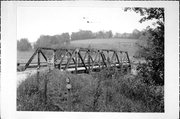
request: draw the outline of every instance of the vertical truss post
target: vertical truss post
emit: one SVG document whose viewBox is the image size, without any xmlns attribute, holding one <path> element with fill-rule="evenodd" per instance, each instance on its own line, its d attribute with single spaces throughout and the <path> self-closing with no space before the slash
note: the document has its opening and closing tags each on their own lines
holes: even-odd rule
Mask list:
<svg viewBox="0 0 180 119">
<path fill-rule="evenodd" d="M 110 67 L 110 61 L 109 50 L 107 50 L 107 62 L 106 60 L 107 64 L 107 67 Z"/>
<path fill-rule="evenodd" d="M 62 52 L 60 52 L 60 55 L 58 57 L 58 58 L 61 62 L 62 55 Z M 59 71 L 61 67 L 61 66 L 59 61 L 58 66 Z M 56 55 L 58 55 L 57 53 L 56 51 Z"/>
<path fill-rule="evenodd" d="M 128 72 L 132 71 L 131 70 L 131 63 L 129 57 L 128 52 L 124 52 L 126 53 L 127 61 L 128 59 L 127 63 L 129 64 L 128 67 Z"/>
<path fill-rule="evenodd" d="M 121 64 L 118 56 L 118 52 L 116 50 L 115 52 L 116 58 L 118 62 L 119 66 L 120 68 L 121 66 Z M 120 69 L 121 71 L 121 68 Z"/>
<path fill-rule="evenodd" d="M 89 54 L 90 60 L 90 73 L 93 69 L 93 62 L 94 64 L 93 55 L 93 51 L 90 51 L 90 56 Z"/>
<path fill-rule="evenodd" d="M 121 66 L 120 64 L 121 75 L 124 71 L 123 62 L 123 57 L 122 59 L 123 52 L 119 52 L 121 53 L 121 64 L 120 62 Z"/>
<path fill-rule="evenodd" d="M 75 73 L 77 73 L 78 63 L 78 57 L 77 52 L 78 54 L 78 49 L 76 49 L 75 54 Z"/>
<path fill-rule="evenodd" d="M 114 65 L 115 68 L 116 66 L 116 61 L 114 61 L 114 63 L 113 62 L 115 54 L 115 51 L 113 51 L 113 54 L 110 60 L 111 64 L 112 62 Z"/>
<path fill-rule="evenodd" d="M 38 52 L 38 61 L 37 74 L 37 83 L 39 89 L 39 74 L 40 70 L 39 72 L 40 68 L 40 51 L 42 50 L 38 50 L 37 54 Z"/>
<path fill-rule="evenodd" d="M 62 63 L 67 53 L 67 52 L 66 50 L 63 54 L 62 52 L 63 56 L 61 54 L 61 57 L 60 62 L 58 66 L 59 70 L 61 69 Z"/>
<path fill-rule="evenodd" d="M 40 50 L 38 50 L 38 68 L 40 68 Z"/>
<path fill-rule="evenodd" d="M 55 68 L 56 55 L 56 50 L 53 50 L 53 59 L 52 57 L 53 63 L 53 68 Z"/>
<path fill-rule="evenodd" d="M 107 67 L 107 65 L 105 61 L 106 61 L 106 58 L 104 54 L 103 53 L 102 51 L 101 54 L 101 55 L 103 63 L 103 68 L 106 67 Z"/>
<path fill-rule="evenodd" d="M 99 70 L 101 67 L 101 61 L 100 58 L 101 60 L 100 52 L 98 49 L 98 60 Z"/>
<path fill-rule="evenodd" d="M 88 71 L 90 74 L 90 68 L 91 70 L 90 65 L 90 50 L 88 50 Z"/>
</svg>

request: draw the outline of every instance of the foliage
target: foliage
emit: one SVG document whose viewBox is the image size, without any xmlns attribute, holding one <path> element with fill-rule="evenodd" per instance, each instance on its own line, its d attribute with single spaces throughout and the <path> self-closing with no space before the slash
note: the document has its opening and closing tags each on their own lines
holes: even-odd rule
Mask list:
<svg viewBox="0 0 180 119">
<path fill-rule="evenodd" d="M 17 90 L 17 110 L 26 111 L 68 111 L 68 104 L 72 105 L 71 106 L 71 111 L 106 112 L 164 112 L 163 91 L 164 87 L 160 86 L 148 86 L 147 84 L 143 83 L 141 77 L 135 77 L 128 74 L 124 76 L 117 69 L 113 68 L 104 69 L 98 73 L 93 73 L 90 75 L 86 74 L 76 75 L 66 72 L 62 72 L 56 69 L 50 72 L 46 71 L 40 72 L 39 84 L 36 80 L 37 75 L 35 75 L 30 77 L 20 84 Z M 70 103 L 68 103 L 68 91 L 66 87 L 66 81 L 67 77 L 69 78 L 72 86 L 70 93 Z M 47 90 L 46 97 L 44 93 L 45 87 L 45 81 L 47 81 Z M 45 97 L 47 98 L 45 101 Z"/>
<path fill-rule="evenodd" d="M 32 49 L 32 47 L 29 41 L 27 40 L 29 39 L 23 38 L 21 40 L 20 38 L 20 42 L 18 39 L 17 44 L 17 49 L 20 51 L 28 51 Z"/>
<path fill-rule="evenodd" d="M 77 32 L 73 32 L 71 35 L 71 40 L 83 40 L 88 39 L 103 38 L 112 38 L 113 36 L 113 34 L 111 30 L 109 31 L 101 31 L 92 33 L 94 32 L 87 30 L 81 30 Z"/>
<path fill-rule="evenodd" d="M 74 111 L 90 111 L 91 109 L 91 101 L 93 98 L 93 91 L 96 84 L 96 80 L 92 80 L 92 77 L 87 75 L 81 76 L 77 76 L 69 73 L 63 72 L 58 71 L 60 70 L 54 70 L 50 72 L 46 71 L 42 72 L 40 72 L 39 83 L 37 82 L 36 75 L 30 77 L 20 84 L 17 90 L 17 110 L 36 111 L 68 111 L 68 106 L 67 108 L 68 103 L 67 99 L 68 95 L 68 91 L 66 87 L 66 79 L 69 77 L 71 81 L 72 88 L 70 94 L 71 92 L 71 110 Z M 45 102 L 45 93 L 44 95 L 45 87 L 45 81 L 49 81 L 47 83 L 47 91 L 46 96 L 47 94 L 47 99 Z"/>
<path fill-rule="evenodd" d="M 140 35 L 141 35 L 141 31 L 140 31 L 136 29 L 135 29 L 131 32 L 133 33 L 116 33 L 114 37 L 116 38 L 120 38 L 131 39 L 139 39 Z"/>
<path fill-rule="evenodd" d="M 54 48 L 61 47 L 61 46 L 69 44 L 70 40 L 70 36 L 69 33 L 63 33 L 60 35 L 56 35 L 52 36 L 46 35 L 41 35 L 39 39 L 38 39 L 34 45 L 34 49 L 37 49 L 39 47 L 49 47 Z"/>
<path fill-rule="evenodd" d="M 121 111 L 125 112 L 129 111 L 130 112 L 164 112 L 164 88 L 163 86 L 159 86 L 147 85 L 147 83 L 144 83 L 144 77 L 140 76 L 134 76 L 130 74 L 122 75 L 125 73 L 121 74 L 117 69 L 111 68 L 109 69 L 105 69 L 103 70 L 97 75 L 99 80 L 101 80 L 101 87 L 105 94 L 109 95 L 105 98 L 110 99 L 112 99 L 111 102 L 112 100 L 111 104 L 115 103 L 113 104 L 115 105 L 110 105 L 114 107 L 113 110 L 117 110 L 122 109 Z M 120 99 L 123 99 L 123 101 L 118 100 Z M 115 107 L 117 106 L 118 108 L 116 109 Z M 121 107 L 124 106 L 124 108 Z"/>
<path fill-rule="evenodd" d="M 102 31 L 94 32 L 87 30 L 81 30 L 77 32 L 73 32 L 71 35 L 71 40 L 78 40 L 93 39 L 101 39 L 105 38 L 104 39 L 111 38 L 115 37 L 113 38 L 125 38 L 134 39 L 138 39 L 140 35 L 140 31 L 136 29 L 134 29 L 132 33 L 127 33 L 119 34 L 121 33 L 116 33 L 114 37 L 113 34 L 111 30 L 107 31 Z"/>
<path fill-rule="evenodd" d="M 136 7 L 130 8 L 128 7 L 124 9 L 125 11 L 132 10 L 136 12 L 136 13 L 140 13 L 141 16 L 143 16 L 140 20 L 141 23 L 145 21 L 155 19 L 159 21 L 160 22 L 164 22 L 164 8 L 146 8 Z"/>
<path fill-rule="evenodd" d="M 138 55 L 137 57 L 145 59 L 146 63 L 140 64 L 138 68 L 139 70 L 139 74 L 146 78 L 147 76 L 151 81 L 149 82 L 152 82 L 157 85 L 164 85 L 164 8 L 126 8 L 125 11 L 130 10 L 132 10 L 136 12 L 136 13 L 140 13 L 140 15 L 144 17 L 139 21 L 142 22 L 149 20 L 155 20 L 155 23 L 153 23 L 155 27 L 156 28 L 152 28 L 148 27 L 146 29 L 140 38 L 147 42 L 146 43 L 142 45 L 141 43 L 139 46 L 139 50 Z"/>
<path fill-rule="evenodd" d="M 92 31 L 86 30 L 81 30 L 77 32 L 73 32 L 71 35 L 71 40 L 76 40 L 89 39 L 95 38 L 94 33 L 93 35 Z"/>
<path fill-rule="evenodd" d="M 148 112 L 164 112 L 164 86 L 159 86 L 149 85 L 146 83 L 144 83 L 144 77 L 140 76 L 132 76 L 126 75 L 125 77 L 120 79 L 119 81 L 121 81 L 120 86 L 120 92 L 130 99 L 135 101 L 139 101 L 144 104 L 146 108 L 143 108 Z"/>
<path fill-rule="evenodd" d="M 95 34 L 96 38 L 112 38 L 113 36 L 113 34 L 111 30 L 109 31 L 100 31 L 96 33 Z"/>
</svg>

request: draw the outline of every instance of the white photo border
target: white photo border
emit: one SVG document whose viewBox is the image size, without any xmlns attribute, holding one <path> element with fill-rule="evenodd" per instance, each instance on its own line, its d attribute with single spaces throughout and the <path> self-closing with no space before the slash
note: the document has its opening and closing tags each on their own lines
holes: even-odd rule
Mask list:
<svg viewBox="0 0 180 119">
<path fill-rule="evenodd" d="M 177 1 L 83 1 L 47 1 L 1 1 L 1 46 L 2 50 L 1 57 L 2 55 L 1 66 L 1 118 L 4 119 L 56 119 L 62 118 L 67 119 L 73 118 L 74 119 L 78 119 L 107 118 L 118 119 L 122 118 L 135 119 L 167 119 L 175 119 L 179 118 L 179 56 L 179 2 Z M 17 41 L 16 37 L 17 31 L 17 8 L 20 7 L 82 7 L 80 6 L 87 7 L 161 7 L 165 8 L 165 113 L 129 113 L 121 112 L 117 113 L 115 112 L 111 113 L 91 112 L 44 112 L 16 111 L 16 81 L 17 75 L 16 71 L 17 55 Z"/>
</svg>

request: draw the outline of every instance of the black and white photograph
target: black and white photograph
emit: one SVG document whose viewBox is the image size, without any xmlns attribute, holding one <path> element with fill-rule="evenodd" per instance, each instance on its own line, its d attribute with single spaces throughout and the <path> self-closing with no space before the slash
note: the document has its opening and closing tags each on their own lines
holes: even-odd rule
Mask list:
<svg viewBox="0 0 180 119">
<path fill-rule="evenodd" d="M 10 9 L 11 11 L 15 10 L 15 34 L 16 37 L 12 39 L 13 43 L 13 57 L 16 57 L 9 67 L 13 67 L 14 79 L 13 89 L 14 93 L 13 107 L 14 115 L 18 114 L 17 118 L 24 112 L 35 112 L 43 114 L 49 114 L 50 112 L 70 115 L 74 113 L 87 114 L 125 114 L 135 114 L 136 116 L 129 116 L 129 118 L 142 118 L 139 114 L 144 114 L 155 115 L 154 117 L 144 116 L 144 118 L 155 118 L 159 116 L 166 117 L 178 118 L 179 108 L 178 104 L 175 112 L 170 114 L 168 112 L 172 111 L 174 105 L 179 103 L 179 82 L 175 75 L 170 76 L 173 64 L 168 63 L 171 55 L 169 54 L 174 43 L 178 43 L 178 38 L 169 40 L 167 31 L 173 32 L 172 27 L 176 30 L 173 36 L 178 36 L 177 28 L 179 21 L 177 18 L 177 25 L 167 25 L 171 19 L 169 21 L 168 11 L 171 5 L 165 2 L 161 4 L 149 5 L 144 1 L 142 5 L 132 2 L 128 4 L 116 1 L 117 5 L 113 1 L 85 2 L 76 1 L 67 2 L 63 1 L 55 3 L 49 2 L 43 6 L 40 1 L 38 4 L 27 2 L 23 4 L 19 1 L 10 4 L 15 8 Z M 179 7 L 178 2 L 172 2 L 174 7 L 173 11 L 177 16 L 179 12 L 174 10 Z M 174 89 L 176 94 L 173 102 L 170 104 L 171 94 Z M 2 64 L 8 61 L 2 60 Z M 175 74 L 179 71 L 174 71 Z M 7 59 L 10 61 L 13 59 Z"/>
</svg>

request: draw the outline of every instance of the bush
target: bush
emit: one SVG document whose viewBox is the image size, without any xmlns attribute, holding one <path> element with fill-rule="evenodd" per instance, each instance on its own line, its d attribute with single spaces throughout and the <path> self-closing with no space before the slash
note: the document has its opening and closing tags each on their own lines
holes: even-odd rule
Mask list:
<svg viewBox="0 0 180 119">
<path fill-rule="evenodd" d="M 146 111 L 151 112 L 164 112 L 164 86 L 159 86 L 149 85 L 146 83 L 144 83 L 144 79 L 143 78 L 138 76 L 132 77 L 128 75 L 127 75 L 123 78 L 119 79 L 120 83 L 120 89 L 119 89 L 121 93 L 122 94 L 126 96 L 128 98 L 135 101 L 140 101 L 145 105 L 146 109 Z"/>
<path fill-rule="evenodd" d="M 20 51 L 28 51 L 32 49 L 32 47 L 29 41 L 27 40 L 29 39 L 24 38 L 19 41 L 17 41 L 17 49 Z"/>
<path fill-rule="evenodd" d="M 91 104 L 93 97 L 94 90 L 96 85 L 96 80 L 93 80 L 91 76 L 87 75 L 81 75 L 77 76 L 66 72 L 61 72 L 58 70 L 54 70 L 48 73 L 48 71 L 42 72 L 40 72 L 39 83 L 38 82 L 36 76 L 37 75 L 32 76 L 28 78 L 23 82 L 20 85 L 17 90 L 17 110 L 19 110 L 34 111 L 32 110 L 40 111 L 44 110 L 49 111 L 67 111 L 68 109 L 67 105 L 68 105 L 67 99 L 68 93 L 66 86 L 66 78 L 69 77 L 72 83 L 71 82 L 72 87 L 71 92 L 71 110 L 74 111 L 87 111 L 91 110 Z M 45 93 L 44 95 L 45 87 L 45 83 L 46 79 L 48 81 L 47 84 L 47 90 L 46 97 L 47 95 L 47 100 L 45 100 Z"/>
<path fill-rule="evenodd" d="M 164 86 L 160 86 L 150 85 L 144 82 L 144 77 L 138 76 L 134 76 L 130 74 L 123 75 L 116 69 L 106 69 L 101 71 L 98 75 L 96 74 L 101 83 L 100 88 L 102 93 L 103 94 L 99 97 L 101 101 L 109 101 L 109 105 L 107 105 L 106 102 L 105 102 L 101 104 L 100 105 L 106 104 L 105 112 L 106 111 L 117 111 L 128 112 L 126 111 L 135 112 L 164 112 Z M 113 109 L 107 108 L 109 106 L 114 108 L 111 108 Z"/>
<path fill-rule="evenodd" d="M 56 69 L 50 72 L 46 71 L 40 72 L 39 81 L 38 84 L 37 75 L 32 76 L 28 78 L 23 82 L 20 85 L 17 90 L 17 110 L 22 110 L 31 111 L 35 110 L 40 111 L 69 111 L 68 104 L 71 106 L 71 111 L 77 111 L 100 112 L 164 112 L 164 87 L 160 86 L 150 86 L 146 84 L 142 81 L 141 77 L 136 77 L 129 74 L 123 76 L 117 69 L 113 68 L 108 68 L 96 73 L 92 73 L 91 75 L 87 74 L 83 74 L 77 75 L 66 72 L 62 72 Z M 70 104 L 68 101 L 68 91 L 66 87 L 66 81 L 67 77 L 69 78 L 72 86 L 70 93 Z M 45 96 L 45 83 L 47 80 L 47 90 Z"/>
<path fill-rule="evenodd" d="M 141 101 L 137 100 L 133 100 L 125 95 L 122 90 L 123 90 L 124 87 L 121 88 L 121 85 L 122 87 L 124 83 L 122 79 L 122 78 L 126 79 L 125 78 L 117 69 L 113 68 L 108 68 L 103 70 L 97 74 L 95 74 L 95 77 L 97 77 L 99 81 L 100 85 L 99 86 L 99 90 L 102 90 L 99 92 L 101 92 L 99 96 L 98 105 L 96 108 L 96 111 L 114 112 L 141 112 L 146 111 L 145 109 L 145 105 L 143 105 Z"/>
</svg>

